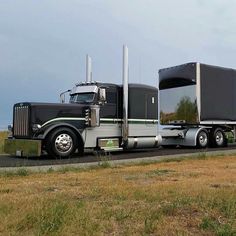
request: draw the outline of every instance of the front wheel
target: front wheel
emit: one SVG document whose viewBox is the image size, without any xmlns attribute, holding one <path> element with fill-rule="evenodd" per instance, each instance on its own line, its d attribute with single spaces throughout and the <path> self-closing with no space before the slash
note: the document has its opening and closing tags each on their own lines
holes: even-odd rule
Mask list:
<svg viewBox="0 0 236 236">
<path fill-rule="evenodd" d="M 209 139 L 208 133 L 207 130 L 204 129 L 200 131 L 197 136 L 197 147 L 200 148 L 204 148 L 208 147 Z"/>
<path fill-rule="evenodd" d="M 76 136 L 74 132 L 71 129 L 67 128 L 58 128 L 51 133 L 47 139 L 46 143 L 46 147 L 48 154 L 53 156 L 56 157 L 69 157 L 74 154 L 75 150 L 76 150 L 78 145 L 78 141 Z"/>
</svg>

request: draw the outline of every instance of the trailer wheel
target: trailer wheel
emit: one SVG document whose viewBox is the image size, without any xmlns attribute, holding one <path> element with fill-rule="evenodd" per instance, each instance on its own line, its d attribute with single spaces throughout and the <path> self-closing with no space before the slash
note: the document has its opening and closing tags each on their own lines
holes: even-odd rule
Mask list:
<svg viewBox="0 0 236 236">
<path fill-rule="evenodd" d="M 207 130 L 204 129 L 200 131 L 197 136 L 197 147 L 200 148 L 204 148 L 208 147 L 209 139 L 208 133 Z"/>
<path fill-rule="evenodd" d="M 46 149 L 49 155 L 51 155 L 55 157 L 69 157 L 74 154 L 74 153 L 78 146 L 78 140 L 75 134 L 71 129 L 67 128 L 58 128 L 51 133 L 47 139 L 46 144 Z"/>
<path fill-rule="evenodd" d="M 213 146 L 218 147 L 225 147 L 227 145 L 227 141 L 224 131 L 220 128 L 216 128 L 213 133 L 212 140 Z"/>
</svg>

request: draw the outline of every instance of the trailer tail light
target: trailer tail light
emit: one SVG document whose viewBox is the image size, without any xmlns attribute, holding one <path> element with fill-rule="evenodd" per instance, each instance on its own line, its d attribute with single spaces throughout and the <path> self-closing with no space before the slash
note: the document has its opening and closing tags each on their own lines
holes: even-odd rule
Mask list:
<svg viewBox="0 0 236 236">
<path fill-rule="evenodd" d="M 29 134 L 29 107 L 27 106 L 15 106 L 14 109 L 14 114 L 13 131 L 13 135 L 16 136 L 22 137 L 30 135 Z"/>
</svg>

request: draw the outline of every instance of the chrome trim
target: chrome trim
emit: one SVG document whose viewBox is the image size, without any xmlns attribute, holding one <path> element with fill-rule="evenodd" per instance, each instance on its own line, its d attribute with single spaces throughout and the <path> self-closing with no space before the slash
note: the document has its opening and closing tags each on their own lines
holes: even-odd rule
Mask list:
<svg viewBox="0 0 236 236">
<path fill-rule="evenodd" d="M 70 95 L 76 94 L 79 93 L 98 93 L 98 86 L 96 85 L 84 85 L 82 86 L 77 86 L 72 88 Z"/>
<path fill-rule="evenodd" d="M 13 128 L 13 132 L 14 136 L 28 136 L 29 134 L 29 107 L 27 106 L 22 106 L 20 107 L 15 107 L 14 110 L 14 115 Z"/>
<path fill-rule="evenodd" d="M 39 124 L 33 124 L 32 127 L 32 129 L 34 132 L 38 131 L 41 127 L 41 125 Z"/>
<path fill-rule="evenodd" d="M 43 127 L 50 123 L 55 121 L 68 120 L 74 120 L 85 121 L 85 118 L 76 118 L 70 117 L 72 118 L 66 117 L 62 117 L 58 118 L 52 119 L 48 121 L 41 125 L 43 126 L 40 127 Z"/>
<path fill-rule="evenodd" d="M 202 121 L 201 120 L 200 125 L 236 125 L 236 121 L 219 120 L 217 121 Z"/>
<path fill-rule="evenodd" d="M 48 121 L 41 125 L 43 126 L 40 127 L 43 127 L 48 124 L 55 121 L 72 120 L 80 121 L 84 121 L 86 120 L 85 117 L 77 117 L 79 118 L 73 117 L 61 117 L 59 118 L 55 118 Z M 138 121 L 145 123 L 149 123 L 153 124 L 158 123 L 158 120 L 148 119 L 128 119 L 128 122 L 137 122 L 135 121 L 140 122 Z M 113 121 L 114 123 L 118 122 L 120 122 L 123 120 L 121 119 L 105 118 L 100 118 L 100 121 L 106 121 L 104 122 L 108 121 L 106 122 Z"/>
</svg>

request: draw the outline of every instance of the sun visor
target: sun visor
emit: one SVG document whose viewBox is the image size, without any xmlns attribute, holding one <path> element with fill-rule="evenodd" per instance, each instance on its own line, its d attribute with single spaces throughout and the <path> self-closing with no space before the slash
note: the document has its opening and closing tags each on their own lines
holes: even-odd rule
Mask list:
<svg viewBox="0 0 236 236">
<path fill-rule="evenodd" d="M 196 64 L 198 63 L 186 63 L 188 64 L 183 64 L 178 66 L 161 69 L 159 71 L 159 89 L 161 90 L 176 87 L 186 86 L 189 85 L 196 84 Z"/>
</svg>

